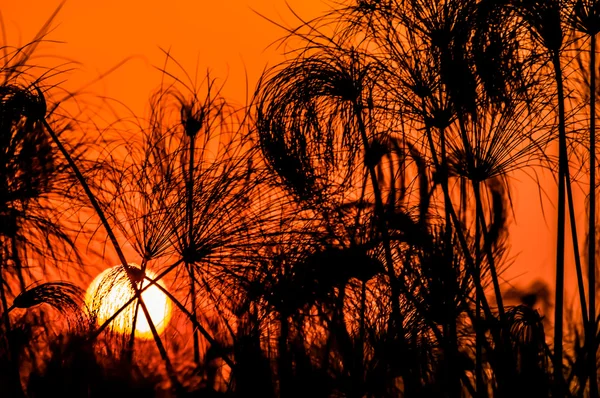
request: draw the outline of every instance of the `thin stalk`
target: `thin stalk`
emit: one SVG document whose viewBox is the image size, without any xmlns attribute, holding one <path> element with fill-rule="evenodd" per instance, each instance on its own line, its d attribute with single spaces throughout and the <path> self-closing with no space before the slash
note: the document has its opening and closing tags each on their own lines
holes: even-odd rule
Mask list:
<svg viewBox="0 0 600 398">
<path fill-rule="evenodd" d="M 500 287 L 498 274 L 495 265 L 495 261 L 493 255 L 491 242 L 488 242 L 484 240 L 484 249 L 486 257 L 487 257 L 494 289 L 496 302 L 498 307 L 499 316 L 504 325 L 505 312 L 502 295 Z M 488 237 L 487 227 L 485 221 L 485 216 L 483 211 L 480 187 L 479 184 L 475 191 L 475 197 L 476 201 L 479 205 L 477 210 L 477 214 L 482 232 L 484 238 Z"/>
<path fill-rule="evenodd" d="M 382 237 L 387 267 L 388 276 L 390 279 L 390 285 L 392 297 L 391 300 L 394 325 L 399 331 L 402 327 L 400 306 L 399 302 L 400 292 L 398 285 L 397 276 L 394 269 L 393 258 L 391 250 L 389 233 L 385 221 L 385 210 L 374 165 L 370 164 L 367 166 L 375 199 L 376 213 L 376 220 Z M 365 153 L 368 154 L 370 150 L 366 128 L 362 114 L 362 106 L 355 102 L 354 107 L 354 111 L 358 124 Z"/>
<path fill-rule="evenodd" d="M 235 364 L 229 357 L 225 350 L 206 330 L 199 322 L 182 303 L 173 296 L 169 291 L 159 284 L 154 285 L 165 294 L 190 320 L 195 328 L 206 338 L 208 342 L 216 348 L 224 362 L 233 370 L 235 369 Z"/>
<path fill-rule="evenodd" d="M 139 313 L 140 303 L 139 299 L 137 299 L 135 304 L 133 320 L 132 321 L 130 336 L 129 345 L 127 353 L 127 360 L 131 363 L 133 356 L 134 347 L 135 341 L 135 333 L 137 325 L 137 321 Z M 148 260 L 144 259 L 141 265 L 141 272 L 145 275 L 147 261 Z"/>
<path fill-rule="evenodd" d="M 586 302 L 581 259 L 579 252 L 579 245 L 577 231 L 577 225 L 574 205 L 572 189 L 570 182 L 570 173 L 568 167 L 566 171 L 567 174 L 566 179 L 568 182 L 566 186 L 567 201 L 569 209 L 569 218 L 574 255 L 578 288 L 582 318 L 584 325 L 588 325 L 588 312 Z"/>
<path fill-rule="evenodd" d="M 475 265 L 472 257 L 464 234 L 461 227 L 461 224 L 452 204 L 451 200 L 446 176 L 445 175 L 440 178 L 440 183 L 444 195 L 444 199 L 448 204 L 447 209 L 450 213 L 451 219 L 456 231 L 460 247 L 467 263 L 467 267 L 473 272 Z M 440 172 L 442 170 L 436 153 L 430 126 L 426 125 L 425 127 L 427 140 L 428 141 L 432 158 L 436 172 Z M 482 304 L 483 310 L 486 316 L 490 319 L 492 319 L 492 314 L 486 299 Z M 485 294 L 480 286 L 475 286 L 476 290 L 481 290 L 481 294 L 485 299 Z"/>
<path fill-rule="evenodd" d="M 441 169 L 444 173 L 441 177 L 442 180 L 446 180 L 448 175 L 447 163 L 446 144 L 446 138 L 445 129 L 440 128 L 439 135 L 440 133 L 440 163 Z M 452 235 L 452 226 L 450 213 L 449 209 L 450 203 L 444 200 L 445 216 L 445 228 L 446 238 L 449 243 Z M 461 200 L 459 207 L 459 214 L 462 213 L 461 209 L 466 202 L 466 197 L 465 200 Z M 448 250 L 452 250 L 452 248 L 448 246 Z"/>
<path fill-rule="evenodd" d="M 365 349 L 366 327 L 365 323 L 366 319 L 366 288 L 367 283 L 363 280 L 361 283 L 361 292 L 359 330 L 359 350 L 358 357 L 360 369 L 360 373 L 361 381 L 365 381 L 365 362 L 364 357 Z"/>
<path fill-rule="evenodd" d="M 128 363 L 131 363 L 133 359 L 133 354 L 135 342 L 135 332 L 137 325 L 137 319 L 139 312 L 140 302 L 139 298 L 135 300 L 134 314 L 131 326 L 131 329 L 129 339 L 129 344 L 127 352 L 127 359 Z"/>
<path fill-rule="evenodd" d="M 581 259 L 578 248 L 579 247 L 576 224 L 576 218 L 573 198 L 572 189 L 570 182 L 570 175 L 568 168 L 567 169 L 567 176 L 566 178 L 569 183 L 566 184 L 567 196 L 567 200 L 569 208 L 569 217 L 572 239 L 577 280 L 581 311 L 582 313 L 582 318 L 584 325 L 588 325 L 588 312 L 586 302 Z"/>
<path fill-rule="evenodd" d="M 391 299 L 393 332 L 400 336 L 399 340 L 404 346 L 404 330 L 401 309 L 399 301 L 400 293 L 399 281 L 394 268 L 393 258 L 391 249 L 389 232 L 386 225 L 385 210 L 383 203 L 382 196 L 374 165 L 369 163 L 367 166 L 375 199 L 375 215 L 377 226 L 381 233 L 387 267 L 386 271 L 390 280 Z M 357 101 L 353 105 L 356 118 L 359 128 L 365 154 L 370 154 L 370 146 L 366 132 L 366 126 L 362 114 L 362 107 Z M 407 384 L 406 389 L 408 390 L 412 387 Z M 406 380 L 410 380 L 409 376 Z"/>
<path fill-rule="evenodd" d="M 511 378 L 514 377 L 514 366 L 510 354 L 510 342 L 508 338 L 510 331 L 506 329 L 508 326 L 506 322 L 505 313 L 502 296 L 500 288 L 499 281 L 492 250 L 492 242 L 487 241 L 488 233 L 486 224 L 485 215 L 483 211 L 483 204 L 481 196 L 481 186 L 479 182 L 473 182 L 473 187 L 476 204 L 476 216 L 478 220 L 478 224 L 484 239 L 483 243 L 485 255 L 487 259 L 494 288 L 499 315 L 501 322 L 501 328 L 503 332 L 501 336 L 502 340 L 497 342 L 494 349 L 499 352 L 496 354 L 500 356 L 504 359 L 498 362 L 499 367 L 495 369 L 496 377 L 498 378 L 500 387 L 510 383 Z M 502 368 L 501 364 L 507 364 L 508 366 Z"/>
<path fill-rule="evenodd" d="M 446 365 L 448 370 L 447 374 L 450 379 L 450 397 L 459 397 L 461 389 L 460 386 L 460 377 L 454 377 L 457 371 L 456 365 L 456 361 L 458 357 L 458 338 L 456 328 L 456 315 L 453 316 L 448 327 L 447 333 L 444 333 L 447 347 L 447 355 Z M 446 259 L 452 259 L 454 248 L 450 243 L 452 240 L 452 219 L 451 212 L 452 203 L 448 200 L 444 200 L 445 226 L 445 233 L 444 237 L 445 243 L 444 247 Z M 446 139 L 445 128 L 440 129 L 440 141 L 441 169 L 444 170 L 444 174 L 441 178 L 446 182 L 447 176 L 447 164 Z M 462 195 L 462 189 L 463 183 L 461 179 L 461 201 L 459 205 L 459 215 L 465 215 L 467 211 L 461 212 L 463 205 L 466 207 L 466 189 L 464 197 Z M 437 172 L 439 173 L 439 167 Z"/>
<path fill-rule="evenodd" d="M 504 309 L 502 295 L 498 276 L 493 255 L 490 245 L 484 243 L 484 248 L 488 259 L 488 263 L 492 280 L 496 302 L 498 306 L 500 320 L 502 325 L 504 325 Z M 477 225 L 482 229 L 483 235 L 485 238 L 487 235 L 487 231 L 481 198 L 480 185 L 478 181 L 472 181 L 476 203 L 476 212 L 475 216 Z M 470 163 L 469 167 L 474 168 L 473 160 L 474 158 L 473 149 L 467 136 L 463 118 L 459 116 L 459 123 L 461 136 L 467 153 L 467 158 Z M 477 247 L 479 247 L 479 242 L 477 242 Z M 479 219 L 479 224 L 477 223 L 477 219 Z"/>
<path fill-rule="evenodd" d="M 472 257 L 458 217 L 455 211 L 449 193 L 449 189 L 445 173 L 440 180 L 446 204 L 446 210 L 450 215 L 453 224 L 454 224 L 460 247 L 466 260 L 468 269 L 474 273 L 475 265 Z M 427 140 L 429 144 L 432 159 L 436 172 L 440 172 L 444 170 L 440 165 L 438 157 L 436 153 L 430 126 L 426 124 L 425 128 Z M 484 313 L 487 319 L 494 319 L 481 284 L 475 284 L 476 293 L 482 298 L 481 305 Z M 463 372 L 460 372 L 460 376 L 463 381 L 463 385 L 467 387 L 472 396 L 477 396 L 475 389 L 470 383 Z M 490 330 L 496 341 L 500 341 L 501 337 L 496 329 L 493 328 Z M 486 344 L 486 349 L 491 349 L 486 339 L 482 342 Z M 458 344 L 455 340 L 454 345 Z"/>
<path fill-rule="evenodd" d="M 42 118 L 41 121 L 61 153 L 65 158 L 85 192 L 93 207 L 100 219 L 118 256 L 126 270 L 132 287 L 138 297 L 140 305 L 147 320 L 159 352 L 166 366 L 170 377 L 176 388 L 180 384 L 175 376 L 174 370 L 162 341 L 151 318 L 147 307 L 142 298 L 138 293 L 139 289 L 131 272 L 127 267 L 127 262 L 116 237 L 102 209 L 86 181 L 83 175 L 66 149 L 54 131 L 45 118 Z"/>
<path fill-rule="evenodd" d="M 450 196 L 446 175 L 443 175 L 440 180 L 440 184 L 444 195 L 444 199 L 447 204 L 446 211 L 449 212 L 452 222 L 455 226 L 456 233 L 459 241 L 459 245 L 467 263 L 467 267 L 471 272 L 475 272 L 475 264 L 471 254 L 458 217 L 454 209 Z M 440 164 L 435 148 L 430 126 L 426 124 L 425 127 L 426 135 L 433 162 L 436 172 L 445 170 Z M 476 293 L 481 299 L 480 304 L 487 319 L 494 319 L 481 284 L 475 284 Z M 463 380 L 463 385 L 467 386 L 472 396 L 476 396 L 476 392 L 470 384 L 466 382 L 466 376 L 461 371 L 461 377 Z M 493 328 L 490 331 L 496 341 L 501 341 L 502 338 L 497 329 Z M 486 339 L 482 342 L 486 344 L 486 349 L 491 349 Z"/>
<path fill-rule="evenodd" d="M 557 220 L 556 266 L 554 329 L 554 352 L 553 361 L 555 392 L 555 397 L 562 397 L 564 391 L 563 362 L 563 320 L 564 290 L 565 246 L 565 195 L 567 180 L 567 172 L 568 162 L 566 137 L 565 114 L 564 93 L 562 72 L 560 62 L 560 55 L 558 51 L 554 51 L 552 55 L 552 61 L 554 68 L 558 94 L 558 138 L 559 154 Z"/>
<path fill-rule="evenodd" d="M 187 195 L 186 208 L 188 228 L 188 244 L 191 249 L 193 242 L 193 201 L 194 167 L 195 139 L 195 135 L 189 135 L 190 142 L 189 149 L 188 178 L 186 186 Z M 193 265 L 186 260 L 186 264 L 190 278 L 190 288 L 192 315 L 197 319 L 195 280 L 195 278 Z M 200 363 L 199 338 L 196 328 L 195 327 L 192 334 L 193 336 L 193 344 L 194 360 L 197 365 Z"/>
<path fill-rule="evenodd" d="M 597 348 L 596 337 L 596 300 L 595 296 L 596 288 L 595 264 L 596 252 L 596 236 L 595 232 L 596 214 L 596 203 L 595 184 L 596 180 L 595 131 L 595 121 L 596 111 L 595 107 L 596 95 L 596 33 L 591 34 L 590 53 L 590 63 L 589 67 L 590 77 L 590 175 L 589 211 L 588 226 L 588 288 L 589 302 L 588 333 L 586 333 L 588 344 L 590 388 L 590 398 L 598 398 L 598 386 L 596 362 L 596 354 Z"/>
<path fill-rule="evenodd" d="M 481 258 L 480 249 L 481 227 L 477 215 L 480 213 L 481 201 L 476 199 L 476 215 L 475 222 L 476 226 L 475 237 L 475 261 L 474 284 L 477 286 L 481 286 L 481 289 L 476 289 L 476 310 L 474 328 L 475 326 L 476 342 L 476 358 L 475 363 L 476 367 L 475 371 L 476 379 L 476 390 L 479 397 L 482 397 L 484 393 L 485 387 L 483 380 L 483 369 L 482 358 L 483 360 L 482 350 L 483 346 L 482 341 L 485 337 L 482 333 L 481 322 L 481 308 L 483 288 L 481 285 Z M 473 180 L 473 187 L 475 192 L 479 192 L 479 182 Z"/>
</svg>

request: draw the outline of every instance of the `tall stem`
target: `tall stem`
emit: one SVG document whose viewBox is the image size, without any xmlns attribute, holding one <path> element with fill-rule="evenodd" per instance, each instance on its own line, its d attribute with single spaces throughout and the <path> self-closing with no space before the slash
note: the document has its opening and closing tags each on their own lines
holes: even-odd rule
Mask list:
<svg viewBox="0 0 600 398">
<path fill-rule="evenodd" d="M 502 325 L 504 325 L 504 309 L 502 295 L 498 276 L 492 251 L 489 243 L 485 238 L 484 248 L 487 259 L 494 290 L 495 297 L 498 308 L 499 315 Z M 480 181 L 473 181 L 473 186 L 476 203 L 476 212 L 475 216 L 476 224 L 480 228 L 484 238 L 487 237 L 487 229 L 483 209 L 480 190 Z M 459 119 L 460 132 L 467 155 L 467 159 L 470 164 L 469 167 L 473 169 L 477 166 L 474 163 L 475 155 L 466 131 L 465 120 L 462 116 Z M 477 243 L 477 247 L 480 251 L 479 241 Z M 479 218 L 479 224 L 477 221 Z"/>
<path fill-rule="evenodd" d="M 596 363 L 596 301 L 595 297 L 596 287 L 595 265 L 596 249 L 595 218 L 596 220 L 595 169 L 596 165 L 595 152 L 595 117 L 596 113 L 595 109 L 596 93 L 596 34 L 591 34 L 590 53 L 590 147 L 590 181 L 589 204 L 588 235 L 588 288 L 589 302 L 588 333 L 586 333 L 588 343 L 590 390 L 590 398 L 598 398 L 598 387 Z"/>
<path fill-rule="evenodd" d="M 393 258 L 391 250 L 389 234 L 385 219 L 385 211 L 381 192 L 375 170 L 374 165 L 370 164 L 367 166 L 375 199 L 376 216 L 377 225 L 382 237 L 386 259 L 388 276 L 390 279 L 390 285 L 392 297 L 391 301 L 392 305 L 393 320 L 396 330 L 402 329 L 401 314 L 399 302 L 400 292 L 396 274 L 394 268 Z M 366 128 L 362 114 L 362 107 L 358 103 L 354 103 L 354 110 L 361 136 L 365 153 L 369 154 L 370 150 L 370 146 L 366 132 Z"/>
<path fill-rule="evenodd" d="M 577 223 L 574 203 L 572 190 L 570 172 L 567 167 L 565 180 L 567 181 L 566 186 L 566 192 L 569 215 L 569 221 L 571 233 L 576 272 L 581 310 L 584 328 L 587 332 L 588 318 L 588 312 L 585 295 L 585 290 L 581 260 L 581 257 L 579 251 L 579 243 L 577 231 Z"/>
<path fill-rule="evenodd" d="M 187 190 L 187 195 L 186 212 L 188 228 L 188 239 L 187 243 L 190 249 L 193 245 L 193 196 L 194 192 L 193 188 L 194 180 L 194 164 L 195 142 L 195 135 L 189 135 L 190 142 L 189 151 L 188 178 L 186 190 Z M 194 269 L 192 264 L 186 260 L 186 267 L 188 270 L 190 278 L 190 289 L 192 313 L 195 319 L 197 318 L 196 299 L 195 280 Z M 199 344 L 199 337 L 196 328 L 193 329 L 193 340 L 194 360 L 197 365 L 200 363 Z"/>
<path fill-rule="evenodd" d="M 554 51 L 552 57 L 558 94 L 558 135 L 559 157 L 558 183 L 557 224 L 556 263 L 555 306 L 554 319 L 554 354 L 553 359 L 555 391 L 555 396 L 559 397 L 563 396 L 564 387 L 563 368 L 562 364 L 563 356 L 563 311 L 564 289 L 565 223 L 565 195 L 566 173 L 568 165 L 565 119 L 565 110 L 562 73 L 560 62 L 560 56 L 558 51 Z"/>
<path fill-rule="evenodd" d="M 487 241 L 488 232 L 485 220 L 485 216 L 483 211 L 480 187 L 478 183 L 475 189 L 475 198 L 477 205 L 476 216 L 479 220 L 481 231 L 484 238 L 484 250 L 488 263 L 493 286 L 500 319 L 504 327 L 505 324 L 505 312 L 498 274 L 495 264 L 492 248 L 492 242 Z"/>
<path fill-rule="evenodd" d="M 425 129 L 434 167 L 437 173 L 443 173 L 440 178 L 440 183 L 444 196 L 446 211 L 450 213 L 450 218 L 454 226 L 459 245 L 467 263 L 468 270 L 474 273 L 475 265 L 469 247 L 458 216 L 455 210 L 450 196 L 447 175 L 445 169 L 441 166 L 436 152 L 432 134 L 431 127 L 426 124 Z M 476 285 L 475 289 L 480 291 L 481 297 L 483 298 L 482 307 L 484 313 L 488 319 L 492 319 L 492 314 L 484 294 L 482 287 Z M 492 333 L 497 333 L 497 331 L 492 330 Z"/>
<path fill-rule="evenodd" d="M 367 282 L 362 280 L 361 285 L 361 299 L 360 304 L 359 339 L 359 350 L 358 357 L 360 369 L 359 375 L 363 383 L 366 377 L 365 372 L 365 358 L 366 320 L 366 305 L 367 297 L 366 293 L 367 287 Z"/>
<path fill-rule="evenodd" d="M 483 380 L 483 366 L 482 361 L 483 357 L 482 353 L 483 343 L 482 341 L 484 337 L 482 333 L 481 322 L 481 307 L 482 299 L 481 272 L 480 238 L 481 232 L 481 226 L 478 217 L 480 210 L 481 204 L 480 200 L 476 200 L 476 213 L 475 222 L 476 226 L 475 239 L 475 263 L 474 282 L 476 286 L 481 286 L 481 289 L 476 289 L 476 313 L 474 327 L 475 325 L 476 343 L 476 383 L 477 393 L 479 397 L 485 396 L 484 395 L 485 388 Z M 475 181 L 474 180 L 473 185 L 475 192 L 479 192 L 479 182 Z"/>
<path fill-rule="evenodd" d="M 139 303 L 145 316 L 160 354 L 166 366 L 174 387 L 178 387 L 179 384 L 175 376 L 174 370 L 162 341 L 151 318 L 147 307 L 142 297 L 139 293 L 139 288 L 134 277 L 127 266 L 127 261 L 115 235 L 101 207 L 86 181 L 85 178 L 64 146 L 54 131 L 45 118 L 41 120 L 45 128 L 74 173 L 96 213 L 100 219 L 115 250 L 126 271 L 132 287 L 139 301 Z"/>
<path fill-rule="evenodd" d="M 449 321 L 446 332 L 444 335 L 446 347 L 446 360 L 447 374 L 449 378 L 449 397 L 459 397 L 461 390 L 459 370 L 455 366 L 458 355 L 458 340 L 456 326 L 456 307 L 452 308 L 453 316 L 449 317 Z M 452 261 L 454 254 L 454 247 L 451 245 L 453 233 L 452 226 L 452 220 L 450 208 L 452 205 L 449 200 L 444 200 L 445 225 L 444 240 L 444 255 L 447 261 Z M 444 129 L 440 129 L 440 141 L 441 169 L 445 171 L 442 179 L 446 182 L 447 174 L 446 134 Z M 461 211 L 462 206 L 466 204 L 466 198 L 461 195 L 461 200 L 459 204 L 459 217 L 465 213 Z M 441 172 L 438 168 L 437 173 Z"/>
<path fill-rule="evenodd" d="M 565 180 L 567 181 L 566 190 L 570 224 L 575 264 L 581 312 L 585 330 L 587 330 L 588 318 L 588 313 L 585 295 L 585 290 L 581 260 L 579 252 L 579 245 L 577 231 L 577 224 L 572 189 L 570 182 L 570 173 L 567 167 Z"/>
</svg>

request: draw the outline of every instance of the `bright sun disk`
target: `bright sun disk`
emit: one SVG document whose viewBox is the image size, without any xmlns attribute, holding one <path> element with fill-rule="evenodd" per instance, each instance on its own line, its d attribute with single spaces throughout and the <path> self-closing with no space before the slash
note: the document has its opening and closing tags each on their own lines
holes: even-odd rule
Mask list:
<svg viewBox="0 0 600 398">
<path fill-rule="evenodd" d="M 96 314 L 98 324 L 100 325 L 107 321 L 108 319 L 134 296 L 134 291 L 131 286 L 124 267 L 117 265 L 102 272 L 92 281 L 86 292 L 85 302 L 89 310 Z M 158 333 L 162 332 L 171 318 L 171 304 L 167 296 L 156 286 L 151 286 L 142 293 L 142 297 Z M 135 310 L 135 300 L 110 323 L 110 328 L 114 331 L 122 333 L 129 333 L 133 322 Z M 135 336 L 142 338 L 149 339 L 153 338 L 149 323 L 140 305 L 136 325 Z M 153 272 L 146 270 L 146 276 L 152 279 L 157 278 Z M 144 279 L 143 287 L 148 286 L 150 282 Z M 156 283 L 165 288 L 164 283 L 160 281 Z M 140 268 L 137 264 L 129 263 L 133 267 Z"/>
</svg>

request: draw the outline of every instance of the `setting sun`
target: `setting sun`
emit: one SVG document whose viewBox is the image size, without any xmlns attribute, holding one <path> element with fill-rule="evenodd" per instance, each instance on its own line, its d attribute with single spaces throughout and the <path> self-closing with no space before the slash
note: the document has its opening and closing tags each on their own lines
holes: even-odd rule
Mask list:
<svg viewBox="0 0 600 398">
<path fill-rule="evenodd" d="M 105 322 L 135 295 L 130 285 L 125 269 L 120 265 L 108 269 L 99 274 L 88 287 L 85 300 L 88 307 L 97 317 L 97 323 L 101 324 Z M 162 332 L 169 321 L 171 316 L 171 304 L 165 294 L 157 286 L 152 286 L 142 293 L 142 297 L 148 309 L 151 318 L 158 332 Z M 127 333 L 130 329 L 134 319 L 135 305 L 131 304 L 110 323 L 110 328 L 115 332 Z M 151 339 L 152 335 L 149 323 L 140 307 L 136 323 L 136 337 Z M 156 275 L 150 271 L 146 270 L 146 277 L 154 279 Z M 142 287 L 148 286 L 149 282 L 145 280 Z M 139 269 L 135 263 L 129 265 Z M 162 281 L 157 283 L 164 288 Z"/>
</svg>

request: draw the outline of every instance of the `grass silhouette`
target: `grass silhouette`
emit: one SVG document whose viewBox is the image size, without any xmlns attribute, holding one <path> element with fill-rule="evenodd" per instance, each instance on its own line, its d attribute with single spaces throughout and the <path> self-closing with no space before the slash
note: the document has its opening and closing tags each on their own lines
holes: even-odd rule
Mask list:
<svg viewBox="0 0 600 398">
<path fill-rule="evenodd" d="M 35 50 L 42 45 L 59 7 L 31 43 L 16 49 L 3 43 L 0 69 L 0 380 L 5 396 L 117 396 L 412 397 L 598 396 L 598 318 L 596 300 L 596 127 L 596 35 L 600 29 L 596 1 L 467 0 L 363 0 L 343 3 L 320 18 L 286 29 L 285 45 L 294 46 L 287 60 L 264 72 L 249 103 L 237 106 L 222 96 L 222 83 L 208 73 L 191 75 L 167 50 L 148 116 L 113 121 L 107 132 L 121 135 L 110 142 L 100 130 L 98 140 L 79 140 L 79 121 L 63 111 L 63 100 L 51 80 L 67 69 L 33 66 Z M 511 264 L 509 224 L 513 173 L 530 168 L 551 168 L 558 184 L 556 248 L 556 285 L 518 294 L 507 287 L 501 273 Z M 85 288 L 73 274 L 89 271 L 79 250 L 86 235 L 105 236 L 106 251 L 113 251 L 121 264 L 104 279 L 129 291 L 106 320 L 82 302 Z M 162 333 L 155 327 L 142 294 L 149 286 L 161 290 L 171 303 L 173 317 Z M 587 238 L 579 236 L 572 184 L 588 185 Z M 574 264 L 578 290 L 575 308 L 565 306 L 565 268 Z M 540 314 L 544 291 L 556 292 L 552 322 Z M 135 339 L 139 314 L 147 318 L 153 339 Z M 119 331 L 110 325 L 124 312 L 134 317 Z M 568 244 L 575 248 L 572 263 L 565 255 Z M 127 265 L 132 256 L 140 268 Z"/>
</svg>

